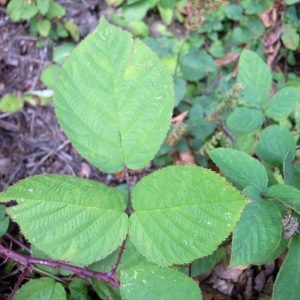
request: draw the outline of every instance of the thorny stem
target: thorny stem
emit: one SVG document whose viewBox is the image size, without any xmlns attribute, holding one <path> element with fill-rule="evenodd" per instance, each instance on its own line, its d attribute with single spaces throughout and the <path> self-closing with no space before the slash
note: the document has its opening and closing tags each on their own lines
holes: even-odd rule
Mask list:
<svg viewBox="0 0 300 300">
<path fill-rule="evenodd" d="M 75 266 L 65 263 L 58 261 L 47 259 L 43 259 L 22 255 L 15 252 L 0 245 L 0 255 L 4 257 L 8 258 L 28 268 L 32 264 L 37 264 L 44 265 L 48 266 L 52 268 L 59 268 L 70 271 L 80 276 L 93 277 L 99 280 L 103 280 L 112 286 L 119 288 L 120 284 L 116 279 L 103 272 L 99 272 L 93 271 L 88 269 Z"/>
<path fill-rule="evenodd" d="M 126 209 L 126 213 L 127 213 L 129 217 L 133 212 L 134 211 L 132 207 L 131 196 L 131 191 L 130 187 L 131 187 L 130 183 L 129 172 L 127 167 L 125 167 L 124 172 L 125 170 L 125 175 L 127 187 L 128 199 L 128 204 Z"/>
<path fill-rule="evenodd" d="M 125 245 L 127 241 L 128 237 L 128 233 L 122 244 L 120 247 L 120 252 L 119 250 L 118 256 L 116 262 L 109 272 L 108 275 L 108 276 L 112 276 L 115 272 L 120 263 L 121 259 L 125 249 L 126 249 Z"/>
<path fill-rule="evenodd" d="M 25 278 L 27 271 L 31 268 L 27 265 L 26 264 L 17 282 L 14 287 L 14 288 L 11 293 L 8 297 L 7 300 L 12 300 L 14 296 L 18 290 L 20 286 Z"/>
</svg>

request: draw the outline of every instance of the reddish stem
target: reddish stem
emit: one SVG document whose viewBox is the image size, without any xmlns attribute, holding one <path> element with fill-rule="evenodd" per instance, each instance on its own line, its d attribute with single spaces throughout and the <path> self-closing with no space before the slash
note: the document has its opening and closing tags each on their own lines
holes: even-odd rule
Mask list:
<svg viewBox="0 0 300 300">
<path fill-rule="evenodd" d="M 29 266 L 25 266 L 20 277 L 19 278 L 15 286 L 14 287 L 13 291 L 11 293 L 8 297 L 7 300 L 12 300 L 14 296 L 18 290 L 20 286 L 25 278 L 26 274 L 29 269 Z"/>
<path fill-rule="evenodd" d="M 125 246 L 127 241 L 128 235 L 127 235 L 122 244 L 120 247 L 120 252 L 119 250 L 118 256 L 116 262 L 108 274 L 108 276 L 112 276 L 115 272 L 120 263 L 123 253 L 126 248 Z"/>
<path fill-rule="evenodd" d="M 99 280 L 103 280 L 112 286 L 119 288 L 120 286 L 119 282 L 115 278 L 111 277 L 108 273 L 100 272 L 93 271 L 88 269 L 75 266 L 62 262 L 49 259 L 43 259 L 22 255 L 15 252 L 0 245 L 0 255 L 10 259 L 26 267 L 27 267 L 33 264 L 37 264 L 44 265 L 48 266 L 52 268 L 59 268 L 63 269 L 68 270 L 80 276 L 86 276 L 93 277 Z"/>
</svg>

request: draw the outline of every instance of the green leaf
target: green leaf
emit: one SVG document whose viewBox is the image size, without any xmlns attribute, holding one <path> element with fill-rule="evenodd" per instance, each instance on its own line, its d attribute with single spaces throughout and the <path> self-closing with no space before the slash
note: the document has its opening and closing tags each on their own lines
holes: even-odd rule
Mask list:
<svg viewBox="0 0 300 300">
<path fill-rule="evenodd" d="M 276 166 L 281 168 L 287 154 L 289 150 L 293 160 L 295 156 L 295 149 L 296 145 L 292 135 L 286 128 L 281 127 L 277 125 L 273 125 L 268 127 L 262 131 L 259 141 L 256 146 L 255 151 L 257 155 L 261 159 L 271 165 Z"/>
<path fill-rule="evenodd" d="M 122 9 L 124 17 L 129 21 L 137 21 L 141 20 L 145 17 L 148 10 L 153 7 L 153 3 L 157 3 L 159 1 L 157 0 L 153 1 L 145 0 L 140 0 L 136 1 L 132 1 L 126 5 L 122 6 Z"/>
<path fill-rule="evenodd" d="M 294 186 L 300 190 L 300 161 L 296 162 L 293 166 L 294 172 Z"/>
<path fill-rule="evenodd" d="M 116 274 L 117 272 L 119 274 L 121 270 L 127 269 L 143 265 L 149 265 L 150 263 L 136 248 L 131 241 L 130 238 L 128 238 L 125 245 L 125 249 L 123 253 L 121 261 L 116 270 Z M 120 250 L 119 248 L 116 250 L 108 256 L 101 260 L 89 266 L 90 269 L 100 272 L 109 272 L 112 268 L 116 262 Z"/>
<path fill-rule="evenodd" d="M 235 132 L 242 133 L 247 133 L 255 131 L 259 129 L 262 125 L 264 121 L 264 115 L 260 110 L 253 108 L 241 107 L 243 108 L 238 108 L 233 111 L 230 115 L 227 120 L 227 125 L 229 129 Z"/>
<path fill-rule="evenodd" d="M 132 40 L 130 34 L 111 25 L 102 17 L 97 29 L 85 39 L 73 52 L 65 63 L 60 74 L 55 92 L 55 108 L 58 120 L 65 132 L 80 154 L 100 169 L 106 172 L 117 172 L 126 167 L 133 169 L 143 168 L 154 156 L 168 131 L 174 102 L 174 90 L 171 76 L 153 52 L 139 40 Z"/>
<path fill-rule="evenodd" d="M 186 90 L 186 81 L 181 78 L 177 77 L 175 77 L 174 80 L 175 96 L 175 100 L 174 107 L 176 107 L 184 97 Z"/>
<path fill-rule="evenodd" d="M 284 239 L 282 238 L 277 248 L 272 252 L 270 254 L 266 259 L 265 261 L 270 262 L 272 262 L 280 256 L 286 249 L 288 245 L 289 240 L 288 239 Z"/>
<path fill-rule="evenodd" d="M 47 37 L 49 34 L 51 27 L 51 22 L 47 19 L 42 19 L 37 21 L 37 29 L 40 35 L 44 37 Z"/>
<path fill-rule="evenodd" d="M 263 165 L 256 159 L 245 153 L 241 151 L 236 150 L 227 148 L 216 148 L 209 152 L 209 156 L 224 173 L 235 182 L 245 188 L 250 185 L 254 186 L 259 193 L 264 192 L 268 185 L 268 180 L 267 173 Z"/>
<path fill-rule="evenodd" d="M 284 180 L 285 184 L 293 186 L 295 186 L 295 175 L 294 168 L 292 163 L 293 161 L 293 157 L 289 151 L 288 152 L 283 163 L 283 168 Z"/>
<path fill-rule="evenodd" d="M 247 14 L 259 14 L 267 10 L 273 3 L 273 1 L 271 0 L 254 0 L 256 1 L 250 0 L 241 0 L 241 4 L 242 6 L 245 10 Z"/>
<path fill-rule="evenodd" d="M 297 103 L 299 102 L 299 92 L 296 88 L 286 87 L 288 88 L 284 88 L 278 92 L 271 98 L 270 102 L 267 103 L 265 107 L 265 112 L 268 117 L 275 119 L 280 119 L 288 117 L 295 108 Z"/>
<path fill-rule="evenodd" d="M 286 0 L 285 4 L 286 2 L 286 5 L 291 5 L 295 4 L 299 2 L 299 0 Z"/>
<path fill-rule="evenodd" d="M 169 7 L 163 7 L 162 5 L 158 5 L 158 10 L 161 18 L 164 23 L 169 26 L 172 23 L 174 14 L 173 9 Z"/>
<path fill-rule="evenodd" d="M 63 43 L 54 49 L 53 54 L 53 61 L 58 64 L 62 64 L 70 54 L 73 49 L 74 49 L 74 45 L 71 43 Z"/>
<path fill-rule="evenodd" d="M 176 53 L 175 51 L 176 45 L 175 41 L 173 39 L 162 37 L 164 38 L 157 38 L 149 37 L 143 40 L 143 42 L 155 52 L 159 57 L 160 58 L 164 58 L 173 57 Z"/>
<path fill-rule="evenodd" d="M 145 22 L 141 21 L 131 21 L 133 22 L 129 22 L 127 26 L 126 26 L 133 35 L 135 37 L 144 38 L 148 36 L 149 36 L 149 27 Z"/>
<path fill-rule="evenodd" d="M 58 268 L 53 268 L 46 265 L 38 264 L 36 264 L 35 267 L 36 267 L 40 270 L 42 270 L 47 273 L 52 275 L 56 275 L 60 274 L 60 271 L 64 271 L 62 269 Z M 32 256 L 36 258 L 44 259 L 48 259 L 51 258 L 42 251 L 36 248 L 35 246 L 31 245 L 30 249 L 31 249 Z"/>
<path fill-rule="evenodd" d="M 22 20 L 30 19 L 35 16 L 38 12 L 38 10 L 37 6 L 33 3 L 29 4 L 27 0 L 10 0 L 7 6 L 7 14 L 12 21 L 15 22 Z"/>
<path fill-rule="evenodd" d="M 269 198 L 273 198 L 278 200 L 285 205 L 286 205 L 294 210 L 299 214 L 300 214 L 300 190 L 299 190 L 292 186 L 281 184 L 277 185 L 270 186 L 266 191 L 265 196 L 265 197 Z"/>
<path fill-rule="evenodd" d="M 240 57 L 238 68 L 238 80 L 244 87 L 243 93 L 247 101 L 252 105 L 259 108 L 261 104 L 263 104 L 269 99 L 271 86 L 271 72 L 269 68 L 261 59 L 257 54 L 248 50 L 243 50 L 243 51 Z"/>
<path fill-rule="evenodd" d="M 72 22 L 68 21 L 64 23 L 64 25 L 65 29 L 69 32 L 74 41 L 78 42 L 80 38 L 80 35 L 79 30 L 77 25 Z"/>
<path fill-rule="evenodd" d="M 106 3 L 110 6 L 117 7 L 121 5 L 124 1 L 125 0 L 105 0 Z"/>
<path fill-rule="evenodd" d="M 0 238 L 5 234 L 8 228 L 9 224 L 9 219 L 6 215 L 6 210 L 4 205 L 0 205 Z"/>
<path fill-rule="evenodd" d="M 235 4 L 231 4 L 225 3 L 227 4 L 223 6 L 223 12 L 225 13 L 226 17 L 232 20 L 237 21 L 241 21 L 243 17 L 243 7 L 242 9 L 241 5 Z"/>
<path fill-rule="evenodd" d="M 46 16 L 47 19 L 51 20 L 55 18 L 63 18 L 61 17 L 65 16 L 66 12 L 63 6 L 60 4 L 56 2 L 51 2 L 53 1 L 49 2 L 49 8 L 47 13 Z"/>
<path fill-rule="evenodd" d="M 234 230 L 233 237 L 232 254 L 230 266 L 253 264 L 257 265 L 267 263 L 271 253 L 277 248 L 281 240 L 282 227 L 281 218 L 281 214 L 275 203 L 269 201 L 257 199 L 253 199 L 245 208 L 240 219 L 237 224 Z"/>
<path fill-rule="evenodd" d="M 23 100 L 18 97 L 12 94 L 8 94 L 4 96 L 3 96 L 1 100 L 0 101 L 0 111 L 5 112 L 13 113 L 23 108 Z"/>
<path fill-rule="evenodd" d="M 181 70 L 183 74 L 183 78 L 192 81 L 197 81 L 203 78 L 207 72 L 214 72 L 217 68 L 214 61 L 211 56 L 207 54 L 204 50 L 200 50 L 195 48 L 192 48 L 189 52 L 181 57 L 179 64 Z"/>
<path fill-rule="evenodd" d="M 37 1 L 37 6 L 39 10 L 39 12 L 43 15 L 45 15 L 49 9 L 49 0 L 37 0 L 36 3 Z"/>
<path fill-rule="evenodd" d="M 255 43 L 255 45 L 261 43 L 258 41 L 262 38 L 261 37 L 265 32 L 265 28 L 262 22 L 258 17 L 254 17 L 246 18 L 243 15 L 242 23 L 241 25 L 236 27 L 233 31 L 232 36 L 232 40 L 233 44 L 238 44 L 243 43 L 248 44 Z"/>
<path fill-rule="evenodd" d="M 132 194 L 132 205 L 135 211 L 130 217 L 130 234 L 131 240 L 138 250 L 150 261 L 163 266 L 187 263 L 197 258 L 211 254 L 217 247 L 230 233 L 237 221 L 243 208 L 247 201 L 239 192 L 227 183 L 225 179 L 209 170 L 198 167 L 186 166 L 175 166 L 162 169 L 142 179 L 134 188 Z"/>
<path fill-rule="evenodd" d="M 121 300 L 119 289 L 115 288 L 103 281 L 100 281 L 94 278 L 91 278 L 92 282 L 93 288 L 99 297 L 101 299 L 105 299 L 110 300 L 108 299 L 117 300 Z"/>
<path fill-rule="evenodd" d="M 23 284 L 21 288 L 17 292 L 13 299 L 16 300 L 38 300 L 42 299 L 53 300 L 65 300 L 67 299 L 65 290 L 62 284 L 56 281 L 52 278 L 44 277 L 45 278 L 33 279 L 29 280 L 27 283 Z"/>
<path fill-rule="evenodd" d="M 45 85 L 50 88 L 54 88 L 56 84 L 57 78 L 59 74 L 61 68 L 59 66 L 55 65 L 51 65 L 43 70 L 41 74 L 40 78 L 44 85 Z"/>
<path fill-rule="evenodd" d="M 122 299 L 147 299 L 158 300 L 162 299 L 167 300 L 177 300 L 186 299 L 187 295 L 189 300 L 201 300 L 202 298 L 199 287 L 192 279 L 177 271 L 171 269 L 158 267 L 159 266 L 146 266 L 122 271 L 120 280 L 121 282 L 121 288 L 120 288 Z"/>
<path fill-rule="evenodd" d="M 174 8 L 174 5 L 175 7 L 177 1 L 175 0 L 160 0 L 159 2 L 160 6 L 164 7 L 165 8 Z"/>
<path fill-rule="evenodd" d="M 56 29 L 55 31 L 59 37 L 65 38 L 69 36 L 69 34 L 65 27 L 64 26 L 61 22 L 60 22 L 56 24 Z"/>
<path fill-rule="evenodd" d="M 221 261 L 225 261 L 226 259 L 227 253 L 225 248 L 221 247 L 217 249 L 210 255 L 196 260 L 192 262 L 192 270 L 191 277 L 195 277 L 208 271 L 212 269 L 215 265 Z"/>
<path fill-rule="evenodd" d="M 300 285 L 295 283 L 300 282 L 300 259 L 299 261 L 300 253 L 300 236 L 294 236 L 291 241 L 288 254 L 285 259 L 280 269 L 276 279 L 273 291 L 272 300 L 279 300 L 286 299 L 287 295 L 289 300 L 298 300 L 300 293 Z"/>
<path fill-rule="evenodd" d="M 0 195 L 0 201 L 5 202 L 15 199 L 19 205 L 8 208 L 8 212 L 12 219 L 20 225 L 22 232 L 30 242 L 52 258 L 68 261 L 81 265 L 87 265 L 108 255 L 120 245 L 126 236 L 128 217 L 123 211 L 126 207 L 126 201 L 122 194 L 115 190 L 99 183 L 70 176 L 41 175 L 28 178 L 19 182 Z"/>
<path fill-rule="evenodd" d="M 237 150 L 239 150 L 245 152 L 249 154 L 252 153 L 253 149 L 254 149 L 255 141 L 254 134 L 252 133 L 247 133 L 249 134 L 244 134 L 236 135 L 235 138 L 236 138 L 234 142 L 233 143 L 233 148 Z"/>
<path fill-rule="evenodd" d="M 217 58 L 223 58 L 225 55 L 225 51 L 223 43 L 221 40 L 215 40 L 211 45 L 209 49 L 210 54 L 214 57 Z"/>
<path fill-rule="evenodd" d="M 297 34 L 297 29 L 290 24 L 285 24 L 283 27 L 284 31 L 281 37 L 282 41 L 283 42 L 285 47 L 293 51 L 297 50 L 297 49 L 299 45 L 299 40 L 300 38 L 298 32 Z"/>
<path fill-rule="evenodd" d="M 70 291 L 71 295 L 68 298 L 68 300 L 86 300 L 88 295 L 87 285 L 86 284 L 82 279 L 78 278 L 76 278 L 70 283 L 68 287 Z"/>
</svg>

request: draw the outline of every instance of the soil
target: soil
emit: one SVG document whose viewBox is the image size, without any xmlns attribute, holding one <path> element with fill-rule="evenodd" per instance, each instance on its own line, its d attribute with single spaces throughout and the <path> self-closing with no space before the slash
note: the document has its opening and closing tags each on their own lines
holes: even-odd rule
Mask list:
<svg viewBox="0 0 300 300">
<path fill-rule="evenodd" d="M 0 191 L 4 190 L 11 185 L 20 180 L 29 176 L 40 174 L 65 174 L 95 180 L 110 185 L 116 185 L 122 183 L 123 179 L 117 176 L 104 174 L 84 160 L 72 146 L 58 125 L 52 103 L 45 106 L 25 104 L 24 109 L 12 114 L 0 113 Z M 20 95 L 29 90 L 35 90 L 44 88 L 39 80 L 40 72 L 50 62 L 54 44 L 49 41 L 43 48 L 37 49 L 34 45 L 40 38 L 31 36 L 28 32 L 28 22 L 13 23 L 7 18 L 4 5 L 0 5 L 0 96 L 10 93 Z M 227 268 L 228 261 L 217 265 L 213 270 L 204 274 L 198 278 L 203 294 L 203 299 L 262 299 L 271 294 L 274 280 L 281 262 L 279 260 L 263 266 L 250 266 L 243 268 Z M 71 20 L 79 26 L 81 37 L 83 37 L 94 29 L 101 15 L 107 15 L 111 14 L 111 8 L 106 5 L 104 1 L 80 1 L 61 1 L 67 9 L 66 19 Z M 4 265 L 0 263 L 0 299 L 4 299 L 1 294 L 10 292 L 17 279 L 18 271 L 14 271 L 9 276 L 5 276 L 1 269 Z M 26 243 L 18 231 L 16 225 L 12 224 L 6 236 L 2 240 L 3 245 L 11 245 L 12 236 L 19 241 Z M 149 172 L 149 168 L 139 174 L 134 175 L 133 180 L 137 181 L 144 172 Z"/>
</svg>

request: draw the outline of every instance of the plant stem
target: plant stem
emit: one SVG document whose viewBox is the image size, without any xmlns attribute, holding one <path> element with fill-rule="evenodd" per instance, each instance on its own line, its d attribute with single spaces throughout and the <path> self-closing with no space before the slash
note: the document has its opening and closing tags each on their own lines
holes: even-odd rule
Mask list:
<svg viewBox="0 0 300 300">
<path fill-rule="evenodd" d="M 28 265 L 25 265 L 25 266 L 21 274 L 21 275 L 18 280 L 14 287 L 14 288 L 11 293 L 8 297 L 7 300 L 12 300 L 14 296 L 18 290 L 20 286 L 25 278 L 27 271 L 29 271 L 29 269 L 30 269 Z"/>
<path fill-rule="evenodd" d="M 176 62 L 176 63 L 174 71 L 173 77 L 176 77 L 177 72 L 179 64 L 180 59 L 184 44 L 185 44 L 186 40 L 186 36 L 185 36 L 180 46 L 177 57 Z"/>
<path fill-rule="evenodd" d="M 5 233 L 5 236 L 16 244 L 22 249 L 26 251 L 30 254 L 31 254 L 31 250 L 22 243 L 17 240 L 12 236 L 8 233 Z"/>
<path fill-rule="evenodd" d="M 4 258 L 9 258 L 26 267 L 30 266 L 32 264 L 37 264 L 44 265 L 48 266 L 52 268 L 59 268 L 63 269 L 68 270 L 80 276 L 86 276 L 93 277 L 99 280 L 103 280 L 112 286 L 119 288 L 120 284 L 116 279 L 106 276 L 109 274 L 102 272 L 98 272 L 90 270 L 85 268 L 79 267 L 58 261 L 53 260 L 49 259 L 43 259 L 22 255 L 15 252 L 0 245 L 0 255 L 6 257 Z"/>
<path fill-rule="evenodd" d="M 109 277 L 113 275 L 115 272 L 120 263 L 121 259 L 125 249 L 126 249 L 125 245 L 127 241 L 128 237 L 128 233 L 126 236 L 126 237 L 123 242 L 121 246 L 120 245 L 120 250 L 118 254 L 118 256 L 116 262 L 108 274 Z"/>
<path fill-rule="evenodd" d="M 217 126 L 228 136 L 231 141 L 235 141 L 235 137 L 227 127 L 219 120 L 217 120 Z"/>
<path fill-rule="evenodd" d="M 125 167 L 124 172 L 125 170 L 125 175 L 127 187 L 128 198 L 128 202 L 126 210 L 126 214 L 127 213 L 129 217 L 133 212 L 134 211 L 132 207 L 131 196 L 131 191 L 130 187 L 131 187 L 129 175 L 129 171 L 127 167 Z"/>
</svg>

